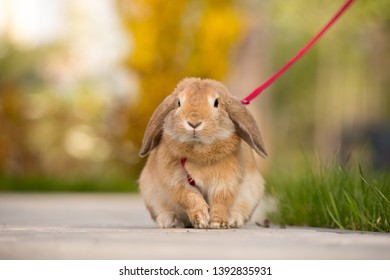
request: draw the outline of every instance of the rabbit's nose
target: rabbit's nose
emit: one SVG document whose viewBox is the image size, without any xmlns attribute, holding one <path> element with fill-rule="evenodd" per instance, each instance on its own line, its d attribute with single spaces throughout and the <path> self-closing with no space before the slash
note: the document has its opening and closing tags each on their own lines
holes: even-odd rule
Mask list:
<svg viewBox="0 0 390 280">
<path fill-rule="evenodd" d="M 187 121 L 188 125 L 195 129 L 196 128 L 202 124 L 202 121 L 196 122 Z"/>
</svg>

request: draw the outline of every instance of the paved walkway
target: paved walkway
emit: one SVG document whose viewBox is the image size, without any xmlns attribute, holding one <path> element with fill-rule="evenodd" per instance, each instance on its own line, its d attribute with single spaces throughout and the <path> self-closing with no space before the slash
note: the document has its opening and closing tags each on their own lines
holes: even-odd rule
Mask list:
<svg viewBox="0 0 390 280">
<path fill-rule="evenodd" d="M 139 196 L 123 194 L 9 194 L 0 193 L 0 259 L 386 259 L 390 259 L 390 234 L 381 234 L 308 228 L 290 228 L 282 229 L 276 226 L 269 228 L 261 228 L 251 224 L 242 229 L 220 230 L 173 229 L 159 229 L 154 226 Z"/>
</svg>

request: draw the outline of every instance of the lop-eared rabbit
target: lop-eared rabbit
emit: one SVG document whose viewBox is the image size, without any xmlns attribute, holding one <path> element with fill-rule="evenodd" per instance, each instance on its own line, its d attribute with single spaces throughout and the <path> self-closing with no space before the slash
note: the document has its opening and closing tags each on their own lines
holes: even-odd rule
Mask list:
<svg viewBox="0 0 390 280">
<path fill-rule="evenodd" d="M 222 83 L 210 79 L 186 78 L 179 83 L 173 93 L 166 97 L 154 112 L 147 126 L 139 156 L 149 156 L 139 180 L 141 194 L 153 220 L 162 228 L 188 227 L 201 228 L 234 228 L 243 226 L 263 203 L 264 193 L 264 181 L 258 169 L 256 156 L 267 157 L 260 132 L 254 118 L 244 105 L 232 95 Z"/>
</svg>

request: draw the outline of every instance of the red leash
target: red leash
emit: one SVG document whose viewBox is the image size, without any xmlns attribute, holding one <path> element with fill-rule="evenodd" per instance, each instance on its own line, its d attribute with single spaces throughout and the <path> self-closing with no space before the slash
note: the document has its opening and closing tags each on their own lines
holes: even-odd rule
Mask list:
<svg viewBox="0 0 390 280">
<path fill-rule="evenodd" d="M 289 68 L 307 52 L 328 30 L 340 17 L 355 0 L 347 0 L 345 3 L 324 27 L 320 31 L 316 36 L 303 47 L 300 51 L 277 72 L 272 76 L 265 82 L 257 88 L 245 98 L 241 100 L 242 104 L 247 105 L 263 91 L 267 88 L 277 79 Z"/>
</svg>

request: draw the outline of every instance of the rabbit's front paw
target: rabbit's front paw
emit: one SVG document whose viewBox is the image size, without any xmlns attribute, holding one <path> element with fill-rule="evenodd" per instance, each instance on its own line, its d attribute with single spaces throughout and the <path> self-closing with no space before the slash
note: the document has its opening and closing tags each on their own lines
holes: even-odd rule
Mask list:
<svg viewBox="0 0 390 280">
<path fill-rule="evenodd" d="M 190 211 L 188 213 L 189 218 L 194 228 L 199 228 L 201 229 L 208 228 L 209 224 L 210 217 L 208 209 L 208 207 L 203 207 L 203 208 Z"/>
<path fill-rule="evenodd" d="M 219 219 L 212 219 L 210 223 L 209 227 L 213 229 L 225 229 L 229 228 L 228 223 L 229 222 Z"/>
<path fill-rule="evenodd" d="M 156 223 L 157 223 L 159 227 L 164 228 L 183 228 L 186 226 L 185 225 L 178 217 L 175 213 L 169 212 L 165 212 L 160 214 L 159 214 L 156 219 Z"/>
<path fill-rule="evenodd" d="M 214 203 L 211 207 L 211 218 L 210 222 L 209 227 L 215 229 L 225 229 L 229 228 L 228 219 L 228 215 L 227 217 L 228 210 L 226 205 L 222 203 Z"/>
</svg>

